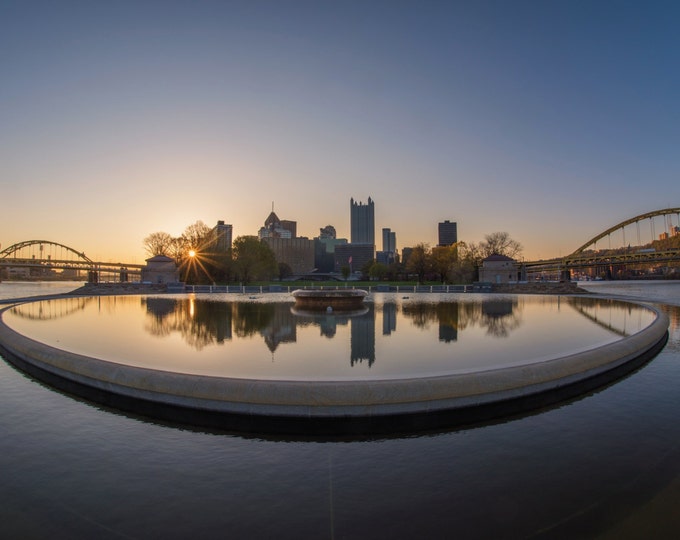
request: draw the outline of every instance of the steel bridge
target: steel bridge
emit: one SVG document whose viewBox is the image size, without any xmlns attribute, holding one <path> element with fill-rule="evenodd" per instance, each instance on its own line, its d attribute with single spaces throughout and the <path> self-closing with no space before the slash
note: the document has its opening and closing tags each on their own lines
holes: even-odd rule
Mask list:
<svg viewBox="0 0 680 540">
<path fill-rule="evenodd" d="M 563 279 L 579 271 L 594 271 L 611 277 L 618 272 L 633 269 L 643 272 L 653 268 L 667 268 L 680 266 L 680 247 L 680 241 L 673 243 L 673 247 L 651 247 L 656 240 L 680 238 L 680 208 L 668 208 L 639 215 L 617 224 L 592 238 L 567 256 L 548 260 L 526 262 L 527 273 L 540 273 L 559 274 Z M 649 230 L 649 242 L 643 242 L 647 226 Z M 606 247 L 598 247 L 605 241 Z M 659 217 L 663 222 L 659 228 Z M 657 226 L 661 232 L 657 237 Z"/>
<path fill-rule="evenodd" d="M 115 263 L 94 261 L 81 252 L 63 244 L 46 240 L 30 240 L 11 245 L 0 252 L 0 277 L 26 279 L 54 279 L 58 278 L 78 280 L 87 277 L 88 282 L 111 281 L 127 281 L 140 279 L 143 265 L 119 262 Z"/>
</svg>

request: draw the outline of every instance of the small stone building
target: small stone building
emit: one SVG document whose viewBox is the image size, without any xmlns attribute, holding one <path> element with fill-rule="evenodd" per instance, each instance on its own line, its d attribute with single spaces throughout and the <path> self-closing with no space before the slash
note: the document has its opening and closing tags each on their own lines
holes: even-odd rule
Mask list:
<svg viewBox="0 0 680 540">
<path fill-rule="evenodd" d="M 509 257 L 498 254 L 493 254 L 482 260 L 482 266 L 479 270 L 479 281 L 493 283 L 497 284 L 522 281 L 527 279 L 523 275 L 523 270 L 520 263 Z"/>
<path fill-rule="evenodd" d="M 174 259 L 163 255 L 158 255 L 146 260 L 146 267 L 142 269 L 141 276 L 142 282 L 157 284 L 175 283 L 179 281 L 179 271 Z"/>
</svg>

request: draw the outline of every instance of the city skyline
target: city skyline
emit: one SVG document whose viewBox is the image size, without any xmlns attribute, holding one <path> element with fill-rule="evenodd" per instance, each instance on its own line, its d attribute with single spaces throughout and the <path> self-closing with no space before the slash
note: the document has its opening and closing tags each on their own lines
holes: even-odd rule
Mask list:
<svg viewBox="0 0 680 540">
<path fill-rule="evenodd" d="M 221 220 L 233 225 L 233 236 L 256 235 L 273 200 L 279 214 L 298 221 L 298 235 L 314 238 L 322 226 L 333 225 L 339 238 L 351 238 L 347 200 L 376 200 L 375 228 L 396 230 L 400 248 L 422 242 L 436 246 L 438 222 L 457 221 L 460 241 L 479 242 L 495 231 L 505 231 L 524 246 L 523 257 L 530 260 L 568 255 L 591 237 L 632 216 L 680 205 L 678 145 L 680 134 L 679 74 L 680 38 L 674 26 L 680 7 L 670 2 L 629 3 L 485 2 L 213 2 L 151 1 L 104 3 L 9 1 L 0 6 L 0 186 L 4 205 L 0 220 L 0 247 L 34 239 L 62 242 L 100 261 L 142 262 L 146 257 L 142 239 L 159 230 L 177 236 L 199 219 L 211 227 Z"/>
</svg>

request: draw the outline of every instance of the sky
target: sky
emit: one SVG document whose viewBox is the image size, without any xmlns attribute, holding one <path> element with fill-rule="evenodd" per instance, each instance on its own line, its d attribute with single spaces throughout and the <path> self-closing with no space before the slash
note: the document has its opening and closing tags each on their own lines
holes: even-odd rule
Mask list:
<svg viewBox="0 0 680 540">
<path fill-rule="evenodd" d="M 378 250 L 383 226 L 395 231 L 398 249 L 422 242 L 436 246 L 438 221 L 457 221 L 459 241 L 478 242 L 492 232 L 503 231 L 522 244 L 525 260 L 565 256 L 611 226 L 643 213 L 680 205 L 680 2 L 563 0 L 463 1 L 336 0 L 218 1 L 0 0 L 0 248 L 35 239 L 63 243 L 98 261 L 144 262 L 143 238 L 159 230 L 177 236 L 199 219 L 212 227 L 219 219 L 233 225 L 234 236 L 257 234 L 273 207 L 279 218 L 297 221 L 298 236 L 318 237 L 320 227 L 333 224 L 339 237 L 350 237 L 350 199 L 374 202 Z"/>
</svg>

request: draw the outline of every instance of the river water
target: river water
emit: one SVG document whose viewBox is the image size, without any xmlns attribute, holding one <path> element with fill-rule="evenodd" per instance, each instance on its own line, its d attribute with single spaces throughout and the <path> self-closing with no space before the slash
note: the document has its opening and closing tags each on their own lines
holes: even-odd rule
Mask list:
<svg viewBox="0 0 680 540">
<path fill-rule="evenodd" d="M 83 286 L 83 281 L 64 281 L 42 282 L 24 281 L 26 282 L 16 281 L 4 281 L 0 283 L 0 300 L 55 294 L 67 293 Z"/>
<path fill-rule="evenodd" d="M 650 300 L 667 312 L 671 320 L 670 340 L 661 353 L 635 373 L 607 387 L 557 407 L 487 425 L 366 440 L 302 440 L 190 430 L 124 414 L 65 395 L 32 380 L 4 362 L 0 362 L 0 536 L 10 538 L 330 538 L 672 538 L 680 535 L 680 422 L 680 283 L 623 283 L 593 282 L 580 284 L 593 292 Z"/>
</svg>

